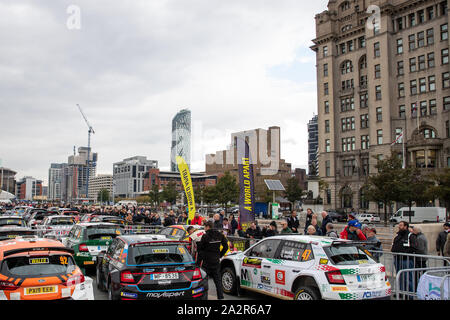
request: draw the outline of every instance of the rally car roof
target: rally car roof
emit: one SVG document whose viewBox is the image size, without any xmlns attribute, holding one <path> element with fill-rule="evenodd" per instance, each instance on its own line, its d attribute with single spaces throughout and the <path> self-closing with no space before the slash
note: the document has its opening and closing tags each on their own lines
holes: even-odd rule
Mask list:
<svg viewBox="0 0 450 320">
<path fill-rule="evenodd" d="M 144 234 L 140 235 L 123 235 L 118 238 L 125 240 L 124 241 L 129 245 L 138 243 L 149 242 L 153 242 L 151 241 L 159 242 L 163 241 L 172 242 L 178 242 L 180 241 L 175 241 L 172 239 L 165 237 L 167 236 L 156 234 Z"/>
<path fill-rule="evenodd" d="M 73 250 L 67 248 L 59 241 L 49 239 L 33 237 L 18 237 L 15 239 L 0 241 L 0 260 L 2 260 L 6 255 L 10 255 L 20 253 L 32 251 L 62 251 L 69 252 L 73 253 Z"/>
<path fill-rule="evenodd" d="M 323 236 L 300 235 L 295 234 L 289 234 L 285 235 L 279 235 L 273 236 L 266 239 L 273 239 L 288 240 L 301 242 L 306 243 L 313 243 L 319 245 L 330 245 L 337 242 L 342 243 L 346 243 L 351 242 L 348 240 L 340 239 Z"/>
</svg>

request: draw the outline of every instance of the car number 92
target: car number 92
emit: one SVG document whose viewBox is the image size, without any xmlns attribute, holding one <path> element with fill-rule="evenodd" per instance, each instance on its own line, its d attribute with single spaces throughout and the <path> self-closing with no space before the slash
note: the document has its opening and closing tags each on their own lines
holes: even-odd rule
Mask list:
<svg viewBox="0 0 450 320">
<path fill-rule="evenodd" d="M 222 310 L 221 314 L 224 315 L 269 315 L 272 306 L 270 305 L 222 305 Z"/>
</svg>

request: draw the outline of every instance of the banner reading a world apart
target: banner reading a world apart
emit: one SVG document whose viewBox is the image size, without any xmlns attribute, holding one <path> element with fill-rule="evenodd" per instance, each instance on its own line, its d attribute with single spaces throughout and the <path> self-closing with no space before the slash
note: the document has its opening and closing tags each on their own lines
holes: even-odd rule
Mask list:
<svg viewBox="0 0 450 320">
<path fill-rule="evenodd" d="M 177 155 L 176 159 L 180 173 L 180 175 L 185 192 L 188 205 L 189 215 L 188 213 L 188 218 L 191 222 L 194 218 L 196 209 L 195 206 L 194 191 L 188 165 L 187 164 L 183 158 Z"/>
<path fill-rule="evenodd" d="M 253 172 L 253 164 L 251 163 L 250 150 L 248 143 L 243 139 L 238 139 L 238 153 L 239 165 L 238 163 L 239 177 L 240 193 L 239 206 L 240 214 L 239 219 L 242 230 L 245 232 L 251 223 L 255 221 L 254 205 L 255 205 L 254 187 Z M 242 149 L 242 144 L 244 145 Z M 241 150 L 244 149 L 244 152 Z"/>
</svg>

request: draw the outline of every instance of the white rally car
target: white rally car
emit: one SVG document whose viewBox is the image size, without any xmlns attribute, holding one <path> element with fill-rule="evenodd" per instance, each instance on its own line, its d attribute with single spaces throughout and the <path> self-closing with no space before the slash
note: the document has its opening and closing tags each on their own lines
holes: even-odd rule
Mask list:
<svg viewBox="0 0 450 320">
<path fill-rule="evenodd" d="M 372 259 L 369 252 L 365 250 L 362 243 L 333 238 L 301 235 L 281 235 L 263 239 L 243 252 L 232 253 L 221 260 L 221 272 L 222 288 L 226 294 L 235 294 L 241 289 L 251 290 L 281 299 L 310 300 L 326 299 L 339 300 L 390 299 L 391 287 L 387 279 L 384 266 Z"/>
</svg>

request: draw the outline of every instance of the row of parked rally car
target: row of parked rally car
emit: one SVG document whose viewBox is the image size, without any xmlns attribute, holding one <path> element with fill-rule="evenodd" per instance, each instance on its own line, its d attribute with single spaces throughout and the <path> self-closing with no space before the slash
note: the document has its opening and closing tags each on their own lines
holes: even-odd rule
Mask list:
<svg viewBox="0 0 450 320">
<path fill-rule="evenodd" d="M 199 230 L 195 233 L 196 237 L 189 237 L 185 226 L 174 226 L 161 230 L 159 234 L 132 234 L 121 224 L 105 222 L 86 222 L 73 223 L 66 234 L 55 234 L 53 229 L 46 230 L 51 214 L 38 226 L 31 224 L 29 220 L 26 226 L 12 226 L 12 220 L 18 216 L 5 216 L 0 218 L 0 229 L 19 228 L 32 233 L 43 232 L 38 236 L 25 233 L 9 233 L 6 240 L 0 241 L 0 298 L 5 300 L 24 299 L 42 300 L 47 299 L 93 299 L 93 280 L 85 276 L 86 269 L 95 269 L 98 289 L 107 291 L 110 300 L 163 299 L 208 299 L 208 283 L 206 273 L 195 264 L 195 240 L 200 238 L 203 231 Z M 221 281 L 225 293 L 236 294 L 246 290 L 252 290 L 272 297 L 301 300 L 323 299 L 350 300 L 380 298 L 389 299 L 391 291 L 384 266 L 376 262 L 364 247 L 364 243 L 358 243 L 321 237 L 294 235 L 285 235 L 263 239 L 244 251 L 231 251 L 221 260 Z M 60 214 L 61 219 L 69 217 Z"/>
</svg>

